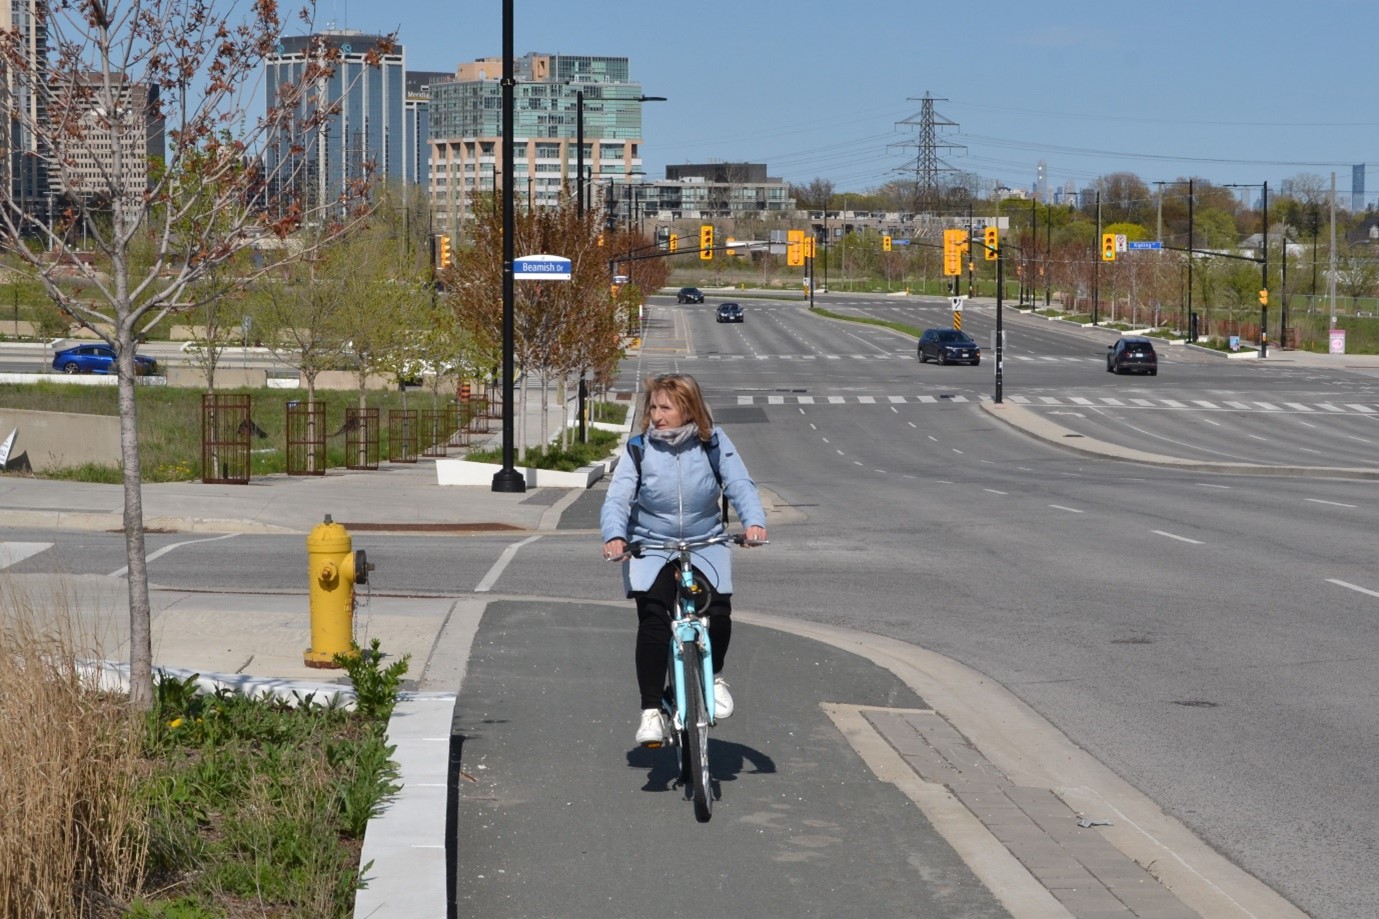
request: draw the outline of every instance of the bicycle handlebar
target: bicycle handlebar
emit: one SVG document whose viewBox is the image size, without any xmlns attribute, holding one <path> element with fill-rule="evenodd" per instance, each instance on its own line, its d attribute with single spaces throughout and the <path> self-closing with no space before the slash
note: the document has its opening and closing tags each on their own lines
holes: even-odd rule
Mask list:
<svg viewBox="0 0 1379 919">
<path fill-rule="evenodd" d="M 660 543 L 646 542 L 629 542 L 627 551 L 621 554 L 609 557 L 609 561 L 622 561 L 630 556 L 640 558 L 648 551 L 669 551 L 679 554 L 710 546 L 731 543 L 741 546 L 756 546 L 769 544 L 769 540 L 748 540 L 744 534 L 734 534 L 725 533 L 715 536 L 692 540 L 668 540 Z"/>
</svg>

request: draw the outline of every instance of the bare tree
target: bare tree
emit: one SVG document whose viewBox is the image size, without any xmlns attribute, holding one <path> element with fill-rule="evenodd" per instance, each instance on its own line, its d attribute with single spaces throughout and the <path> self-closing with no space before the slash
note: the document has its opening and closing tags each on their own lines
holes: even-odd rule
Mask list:
<svg viewBox="0 0 1379 919">
<path fill-rule="evenodd" d="M 304 64 L 299 82 L 282 84 L 263 110 L 254 82 L 286 28 L 277 3 L 241 5 L 203 0 L 49 0 L 34 21 L 0 32 L 0 58 L 8 79 L 7 130 L 26 145 L 11 161 L 37 164 L 67 204 L 52 216 L 7 180 L 0 189 L 0 234 L 59 307 L 114 346 L 117 356 L 130 624 L 131 705 L 140 711 L 152 706 L 151 638 L 135 396 L 135 350 L 141 337 L 168 314 L 192 305 L 184 298 L 217 267 L 263 238 L 292 238 L 305 221 L 318 229 L 310 242 L 276 250 L 257 270 L 264 271 L 327 242 L 366 208 L 367 178 L 352 182 L 328 201 L 297 196 L 303 156 L 286 156 L 270 175 L 258 157 L 274 137 L 312 137 L 336 107 L 325 95 L 340 52 L 319 40 Z M 86 296 L 79 300 L 56 282 L 60 271 L 75 268 Z M 311 25 L 310 8 L 301 11 L 302 24 Z M 161 154 L 161 169 L 149 166 Z"/>
</svg>

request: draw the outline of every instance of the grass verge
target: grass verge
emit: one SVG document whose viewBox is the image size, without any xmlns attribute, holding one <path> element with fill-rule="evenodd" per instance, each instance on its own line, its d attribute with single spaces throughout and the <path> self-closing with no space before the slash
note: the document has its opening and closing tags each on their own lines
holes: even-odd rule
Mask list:
<svg viewBox="0 0 1379 919">
<path fill-rule="evenodd" d="M 0 918 L 129 916 L 141 919 L 198 919 L 254 917 L 349 917 L 364 873 L 358 859 L 366 824 L 399 785 L 384 731 L 407 658 L 384 664 L 377 642 L 348 665 L 361 702 L 356 711 L 312 704 L 312 699 L 255 700 L 230 692 L 197 694 L 194 680 L 160 679 L 153 710 L 145 716 L 130 712 L 126 696 L 99 689 L 76 663 L 81 648 L 75 616 L 51 612 L 67 601 L 58 596 L 36 605 L 7 580 L 0 618 L 0 897 Z"/>
</svg>

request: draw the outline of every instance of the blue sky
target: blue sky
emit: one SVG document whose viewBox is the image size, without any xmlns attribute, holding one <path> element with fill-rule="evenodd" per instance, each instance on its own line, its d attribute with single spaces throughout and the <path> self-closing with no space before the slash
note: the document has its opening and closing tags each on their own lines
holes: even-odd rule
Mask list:
<svg viewBox="0 0 1379 919">
<path fill-rule="evenodd" d="M 865 191 L 897 178 L 913 178 L 919 129 L 897 123 L 917 118 L 926 92 L 939 115 L 957 124 L 940 131 L 940 141 L 966 148 L 938 151 L 949 165 L 1013 187 L 1029 188 L 1043 159 L 1053 188 L 1072 180 L 1080 187 L 1100 175 L 1127 170 L 1150 182 L 1194 176 L 1220 183 L 1278 183 L 1296 174 L 1337 175 L 1338 194 L 1349 200 L 1352 164 L 1368 163 L 1367 204 L 1379 200 L 1379 82 L 1371 50 L 1379 9 L 1374 0 L 1259 0 L 1076 0 L 939 3 L 914 0 L 630 3 L 515 0 L 515 55 L 532 52 L 626 56 L 645 93 L 669 99 L 645 105 L 643 158 L 648 175 L 661 177 L 667 164 L 716 161 L 765 162 L 771 175 L 799 184 L 824 177 L 839 191 Z M 321 0 L 320 18 L 361 31 L 398 31 L 411 70 L 449 70 L 462 61 L 502 54 L 501 0 L 395 0 L 391 3 Z"/>
</svg>

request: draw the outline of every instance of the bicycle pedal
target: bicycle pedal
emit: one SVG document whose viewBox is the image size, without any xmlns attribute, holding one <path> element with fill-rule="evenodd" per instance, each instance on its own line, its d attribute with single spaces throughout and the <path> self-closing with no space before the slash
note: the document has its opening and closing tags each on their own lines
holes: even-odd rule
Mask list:
<svg viewBox="0 0 1379 919">
<path fill-rule="evenodd" d="M 646 741 L 641 744 L 642 747 L 648 749 L 659 749 L 664 745 L 663 741 Z"/>
</svg>

